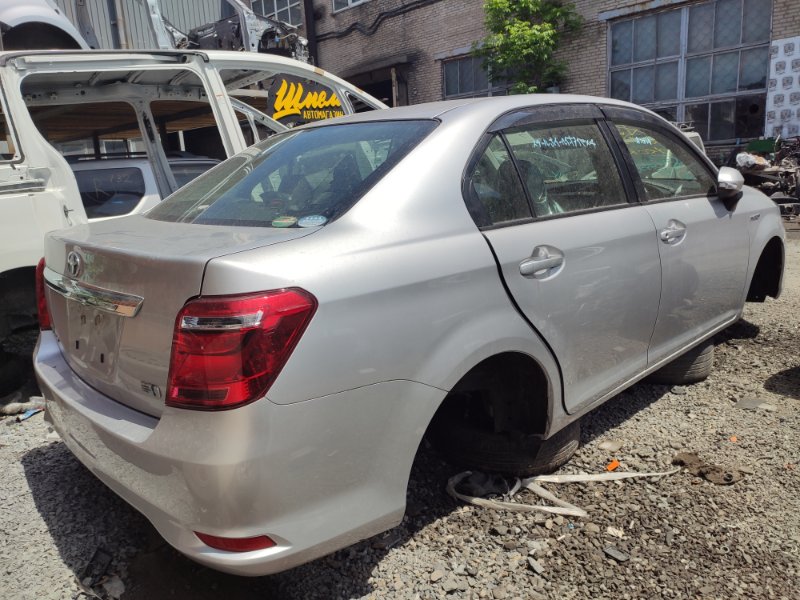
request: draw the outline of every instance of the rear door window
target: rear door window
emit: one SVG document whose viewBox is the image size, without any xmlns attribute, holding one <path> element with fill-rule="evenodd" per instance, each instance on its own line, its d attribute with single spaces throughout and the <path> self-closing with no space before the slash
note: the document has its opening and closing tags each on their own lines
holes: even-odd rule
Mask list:
<svg viewBox="0 0 800 600">
<path fill-rule="evenodd" d="M 436 125 L 435 121 L 408 120 L 404 121 L 385 121 L 324 126 L 278 134 L 256 145 L 208 172 L 174 194 L 146 215 L 151 219 L 219 225 L 298 227 L 322 225 L 340 216 L 430 132 Z"/>
<path fill-rule="evenodd" d="M 140 169 L 136 167 L 121 167 L 117 168 L 90 170 L 83 170 L 74 172 L 83 204 L 88 218 L 99 218 L 125 215 L 133 211 L 142 199 L 145 193 L 145 183 L 143 175 Z"/>
<path fill-rule="evenodd" d="M 628 203 L 619 173 L 611 153 L 599 128 L 596 123 L 566 123 L 558 125 L 544 124 L 527 125 L 507 130 L 505 135 L 529 195 L 535 215 L 539 217 L 623 205 Z"/>
</svg>

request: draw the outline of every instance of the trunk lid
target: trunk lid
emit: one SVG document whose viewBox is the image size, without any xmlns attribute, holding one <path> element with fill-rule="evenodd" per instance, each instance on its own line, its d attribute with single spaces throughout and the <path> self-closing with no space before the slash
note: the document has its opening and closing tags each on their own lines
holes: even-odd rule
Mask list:
<svg viewBox="0 0 800 600">
<path fill-rule="evenodd" d="M 176 316 L 187 300 L 200 294 L 206 265 L 211 259 L 299 238 L 313 233 L 313 229 L 237 228 L 163 222 L 135 216 L 49 233 L 45 246 L 47 297 L 54 330 L 69 366 L 88 384 L 117 401 L 147 414 L 159 416 L 164 408 L 173 333 Z"/>
</svg>

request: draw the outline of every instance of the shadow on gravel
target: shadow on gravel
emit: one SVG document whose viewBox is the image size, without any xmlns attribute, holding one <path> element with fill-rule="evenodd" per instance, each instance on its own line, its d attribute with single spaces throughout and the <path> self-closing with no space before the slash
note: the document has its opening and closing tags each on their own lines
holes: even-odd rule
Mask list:
<svg viewBox="0 0 800 600">
<path fill-rule="evenodd" d="M 582 420 L 582 428 L 581 445 L 585 444 L 598 437 L 608 430 L 616 427 L 634 416 L 640 411 L 669 393 L 673 386 L 653 384 L 640 382 L 602 405 L 585 416 Z M 760 327 L 743 319 L 715 335 L 713 342 L 717 345 L 736 340 L 748 340 L 756 338 L 760 332 Z M 797 388 L 793 393 L 798 394 Z"/>
<path fill-rule="evenodd" d="M 796 399 L 800 399 L 800 366 L 795 366 L 773 374 L 764 382 L 764 388 L 769 391 L 778 394 Z"/>
<path fill-rule="evenodd" d="M 34 375 L 32 356 L 38 335 L 38 331 L 34 332 L 27 331 L 12 335 L 0 345 L 0 404 L 11 402 L 27 401 L 29 396 L 40 394 Z"/>
<path fill-rule="evenodd" d="M 624 391 L 617 396 L 609 400 L 583 417 L 581 421 L 581 442 L 582 446 L 600 436 L 610 429 L 614 429 L 669 393 L 673 386 L 646 383 L 641 382 Z"/>
<path fill-rule="evenodd" d="M 217 600 L 221 595 L 228 600 L 270 599 L 350 598 L 366 595 L 374 591 L 369 579 L 376 567 L 391 549 L 406 544 L 420 529 L 452 511 L 457 505 L 445 492 L 446 481 L 457 469 L 445 464 L 424 442 L 412 469 L 406 516 L 401 525 L 386 533 L 363 541 L 321 559 L 277 575 L 253 578 L 223 574 L 190 561 L 167 544 L 144 517 L 118 497 L 76 460 L 63 443 L 56 442 L 28 451 L 21 459 L 37 510 L 44 521 L 64 563 L 79 577 L 97 548 L 101 547 L 112 555 L 113 561 L 107 573 L 121 575 L 126 588 L 121 600 L 153 600 L 163 598 L 186 600 Z"/>
<path fill-rule="evenodd" d="M 756 338 L 760 332 L 759 326 L 741 318 L 739 321 L 715 335 L 713 341 L 717 345 L 734 340 L 743 340 Z"/>
<path fill-rule="evenodd" d="M 99 545 L 111 551 L 120 542 L 131 543 L 132 535 L 125 540 L 118 540 L 120 530 L 127 529 L 134 532 L 148 526 L 146 520 L 108 489 L 78 462 L 62 442 L 54 442 L 31 450 L 21 456 L 21 463 L 38 512 L 47 527 L 64 563 L 76 574 L 80 574 Z M 112 551 L 115 560 L 119 559 L 118 554 Z"/>
<path fill-rule="evenodd" d="M 613 429 L 634 416 L 640 411 L 669 393 L 673 386 L 640 382 L 602 405 L 585 416 L 582 420 L 581 446 L 600 436 L 608 430 Z M 736 340 L 748 340 L 756 338 L 760 332 L 760 327 L 743 319 L 715 335 L 713 341 L 717 345 Z M 797 387 L 797 374 L 795 374 L 794 394 L 800 393 Z M 771 378 L 768 382 L 774 378 L 778 378 L 783 374 L 779 373 Z"/>
</svg>

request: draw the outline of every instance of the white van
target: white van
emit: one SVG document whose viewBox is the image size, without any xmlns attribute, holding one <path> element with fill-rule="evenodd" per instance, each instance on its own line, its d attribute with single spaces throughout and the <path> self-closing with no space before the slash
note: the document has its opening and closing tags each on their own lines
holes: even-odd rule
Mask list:
<svg viewBox="0 0 800 600">
<path fill-rule="evenodd" d="M 170 164 L 170 156 L 190 154 L 222 161 L 269 135 L 302 122 L 386 107 L 381 102 L 321 69 L 277 55 L 219 51 L 22 51 L 0 53 L 0 344 L 10 333 L 36 325 L 35 268 L 43 253 L 43 235 L 48 231 L 87 222 L 87 216 L 70 162 L 137 156 L 148 161 L 158 196 L 164 198 L 181 186 L 181 177 Z"/>
</svg>

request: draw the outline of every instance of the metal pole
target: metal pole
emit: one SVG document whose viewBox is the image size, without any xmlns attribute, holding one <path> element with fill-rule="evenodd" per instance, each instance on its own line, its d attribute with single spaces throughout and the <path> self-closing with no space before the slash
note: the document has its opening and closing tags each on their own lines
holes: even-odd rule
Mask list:
<svg viewBox="0 0 800 600">
<path fill-rule="evenodd" d="M 125 24 L 125 20 L 123 10 L 123 0 L 114 0 L 116 15 L 116 24 L 120 46 L 121 49 L 127 49 L 130 47 L 127 30 Z"/>
<path fill-rule="evenodd" d="M 318 51 L 318 47 L 316 31 L 316 24 L 314 15 L 313 0 L 303 0 L 303 10 L 306 29 L 306 37 L 308 41 L 308 50 L 311 57 L 311 64 L 319 64 Z"/>
<path fill-rule="evenodd" d="M 399 91 L 398 84 L 397 71 L 396 67 L 391 67 L 392 96 L 392 107 L 399 106 Z"/>
</svg>

